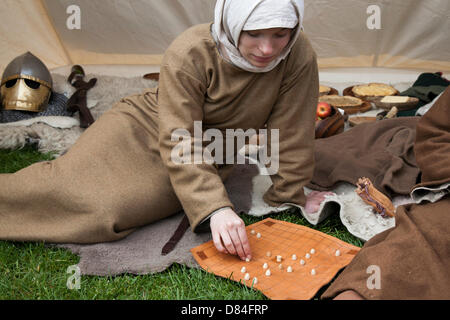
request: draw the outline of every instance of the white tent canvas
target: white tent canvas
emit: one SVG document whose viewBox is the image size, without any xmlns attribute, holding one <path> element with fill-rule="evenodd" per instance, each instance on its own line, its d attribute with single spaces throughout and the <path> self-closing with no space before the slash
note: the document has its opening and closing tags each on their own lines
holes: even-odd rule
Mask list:
<svg viewBox="0 0 450 320">
<path fill-rule="evenodd" d="M 165 50 L 174 38 L 187 28 L 196 24 L 213 21 L 214 0 L 1 0 L 0 23 L 0 70 L 4 69 L 13 58 L 29 50 L 41 59 L 51 69 L 75 64 L 88 65 L 137 65 L 158 66 Z M 304 28 L 318 55 L 320 69 L 352 67 L 401 69 L 450 72 L 450 44 L 448 32 L 450 28 L 450 0 L 340 0 L 306 1 Z"/>
</svg>

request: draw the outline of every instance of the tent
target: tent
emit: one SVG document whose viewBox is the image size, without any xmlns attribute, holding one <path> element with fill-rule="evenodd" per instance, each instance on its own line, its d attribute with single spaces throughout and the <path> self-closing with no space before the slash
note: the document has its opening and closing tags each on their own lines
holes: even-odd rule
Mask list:
<svg viewBox="0 0 450 320">
<path fill-rule="evenodd" d="M 164 51 L 175 37 L 190 26 L 212 21 L 215 0 L 1 0 L 0 23 L 0 72 L 15 57 L 29 50 L 41 59 L 52 70 L 65 70 L 74 64 L 92 67 L 104 66 L 103 71 L 127 75 L 157 70 Z M 305 14 L 304 27 L 318 55 L 320 70 L 331 80 L 345 77 L 355 80 L 350 74 L 373 76 L 378 73 L 382 74 L 381 79 L 387 75 L 412 80 L 422 71 L 450 73 L 450 44 L 448 32 L 450 28 L 450 0 L 339 0 L 305 0 Z M 362 82 L 370 78 L 359 78 Z M 340 68 L 335 72 L 331 72 L 335 68 Z"/>
</svg>

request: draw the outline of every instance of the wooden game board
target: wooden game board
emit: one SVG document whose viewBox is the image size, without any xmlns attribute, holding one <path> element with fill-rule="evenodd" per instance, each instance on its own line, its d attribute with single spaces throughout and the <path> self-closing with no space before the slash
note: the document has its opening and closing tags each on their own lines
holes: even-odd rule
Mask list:
<svg viewBox="0 0 450 320">
<path fill-rule="evenodd" d="M 207 271 L 222 277 L 228 278 L 259 290 L 269 298 L 277 300 L 286 300 L 293 299 L 300 300 L 311 299 L 321 287 L 330 282 L 339 270 L 348 264 L 361 249 L 336 238 L 310 228 L 287 222 L 268 218 L 246 227 L 252 251 L 252 260 L 248 262 L 240 260 L 238 257 L 218 252 L 211 241 L 191 249 L 191 253 L 202 268 Z M 271 273 L 270 277 L 265 275 L 267 269 L 263 269 L 263 263 L 267 263 Z M 276 261 L 276 255 L 281 255 L 283 269 L 279 268 L 280 262 Z M 245 273 L 250 274 L 250 280 L 244 280 Z M 287 270 L 288 265 L 294 270 L 289 274 Z M 336 250 L 340 250 L 340 256 L 335 256 Z M 311 269 L 315 269 L 316 275 L 311 275 Z M 253 277 L 257 277 L 257 283 L 253 284 Z M 297 260 L 292 260 L 293 253 L 297 256 Z M 299 264 L 301 259 L 305 261 L 304 265 Z M 242 267 L 246 267 L 246 272 L 241 272 Z M 266 256 L 268 251 L 272 252 L 270 257 Z M 311 248 L 315 250 L 314 254 L 310 253 Z M 256 233 L 260 233 L 261 237 L 257 238 Z M 310 254 L 310 258 L 305 257 L 306 253 Z"/>
</svg>

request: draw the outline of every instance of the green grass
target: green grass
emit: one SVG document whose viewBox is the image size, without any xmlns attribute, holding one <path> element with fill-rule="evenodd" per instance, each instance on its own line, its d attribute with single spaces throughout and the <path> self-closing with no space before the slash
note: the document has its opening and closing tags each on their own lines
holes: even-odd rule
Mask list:
<svg viewBox="0 0 450 320">
<path fill-rule="evenodd" d="M 163 272 L 151 275 L 136 275 L 126 274 L 113 277 L 81 276 L 80 290 L 69 290 L 66 283 L 73 273 L 67 273 L 68 267 L 79 263 L 79 257 L 64 249 L 50 247 L 42 243 L 24 243 L 0 241 L 0 299 L 47 300 L 57 299 L 90 300 L 94 299 L 107 300 L 115 299 L 134 300 L 176 300 L 180 299 L 197 300 L 262 300 L 267 298 L 259 292 L 233 281 L 215 276 L 202 270 L 175 264 Z M 269 215 L 273 218 L 308 226 L 336 237 L 342 240 L 361 247 L 363 243 L 347 231 L 337 215 L 330 217 L 317 226 L 312 226 L 295 210 L 288 210 L 276 215 Z M 32 147 L 25 147 L 24 149 L 12 151 L 0 150 L 0 173 L 11 173 L 39 161 L 47 161 L 53 159 L 53 154 L 41 154 Z M 248 216 L 242 216 L 247 225 L 264 219 Z"/>
</svg>

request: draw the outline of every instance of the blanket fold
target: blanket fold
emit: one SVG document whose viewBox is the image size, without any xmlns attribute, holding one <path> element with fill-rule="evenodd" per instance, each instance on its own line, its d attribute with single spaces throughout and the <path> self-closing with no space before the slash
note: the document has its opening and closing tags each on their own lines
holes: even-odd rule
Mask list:
<svg viewBox="0 0 450 320">
<path fill-rule="evenodd" d="M 316 164 L 313 178 L 307 186 L 312 189 L 319 190 L 330 190 L 340 182 L 346 182 L 356 185 L 359 178 L 366 177 L 370 179 L 376 188 L 386 195 L 391 198 L 396 194 L 407 195 L 416 183 L 419 176 L 419 170 L 416 164 L 414 152 L 415 130 L 419 117 L 403 117 L 362 124 L 338 135 L 316 141 L 316 149 L 315 154 Z"/>
<path fill-rule="evenodd" d="M 438 100 L 433 106 L 421 119 L 417 126 L 417 134 L 414 149 L 417 164 L 421 171 L 421 182 L 413 188 L 435 186 L 450 182 L 450 85 Z"/>
</svg>

